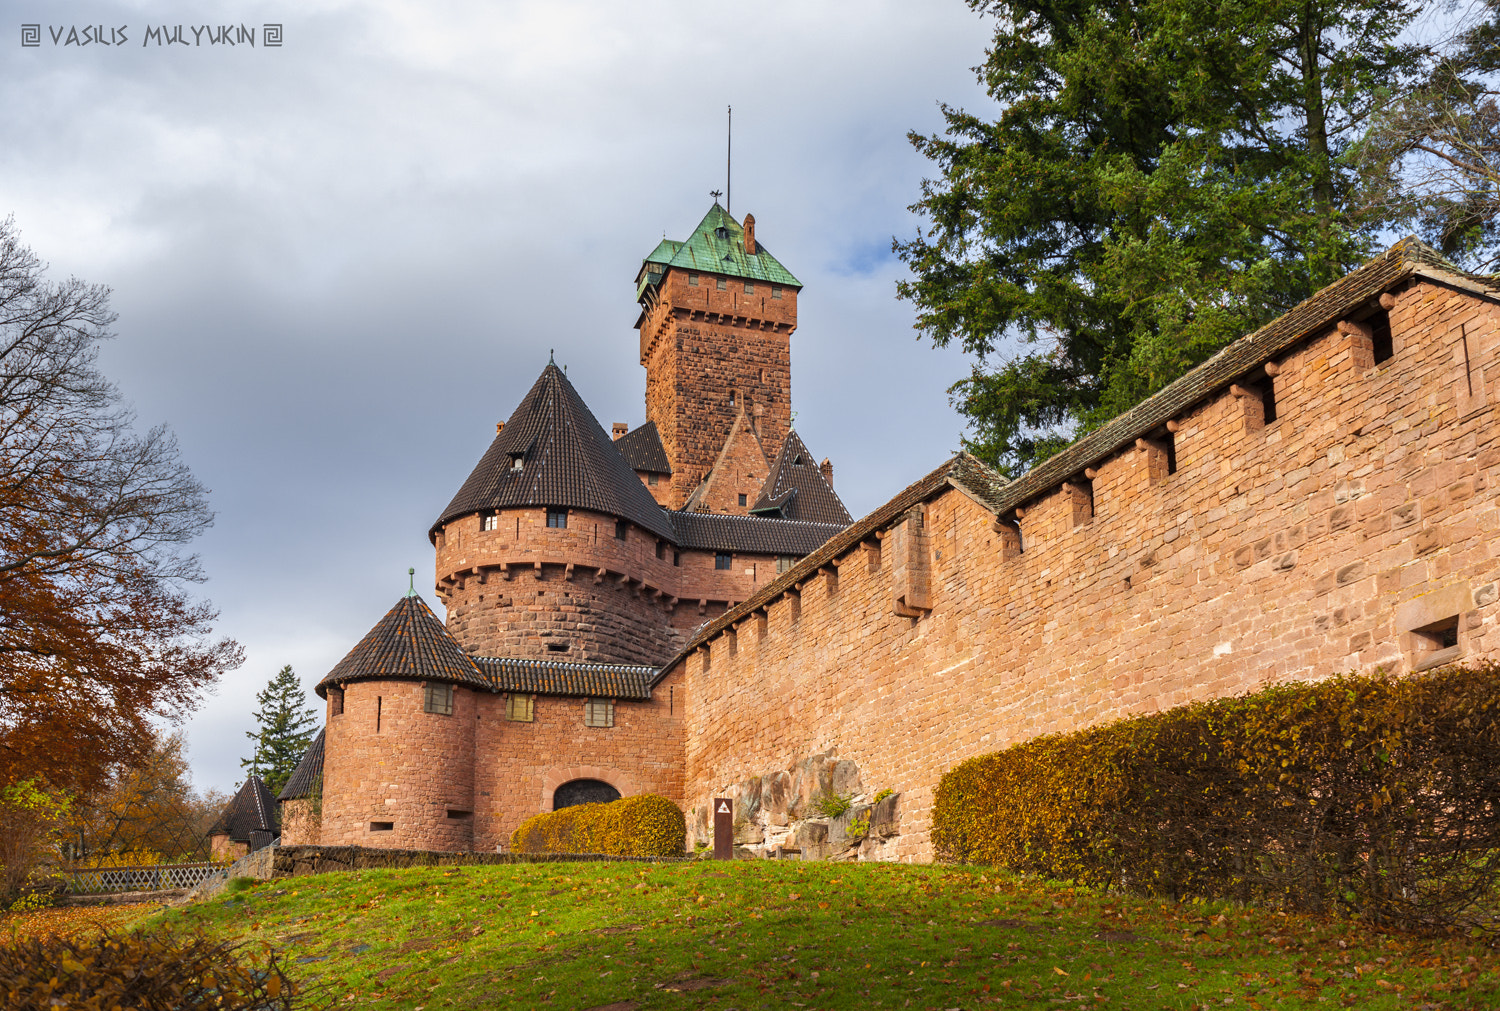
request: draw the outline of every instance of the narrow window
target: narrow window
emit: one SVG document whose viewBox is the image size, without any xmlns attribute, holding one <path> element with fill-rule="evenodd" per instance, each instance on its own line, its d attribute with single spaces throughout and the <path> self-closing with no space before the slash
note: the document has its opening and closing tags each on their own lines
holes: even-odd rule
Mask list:
<svg viewBox="0 0 1500 1011">
<path fill-rule="evenodd" d="M 648 473 L 647 480 L 648 485 L 655 486 L 658 484 L 658 474 L 652 472 Z"/>
<path fill-rule="evenodd" d="M 737 390 L 731 389 L 728 396 L 728 403 L 730 407 L 735 407 L 736 405 Z"/>
<path fill-rule="evenodd" d="M 534 722 L 534 696 L 530 694 L 511 693 L 508 697 L 506 718 L 510 721 L 517 722 Z"/>
<path fill-rule="evenodd" d="M 1177 459 L 1175 449 L 1175 435 L 1172 431 L 1168 430 L 1163 441 L 1165 447 L 1166 457 L 1166 474 L 1171 475 L 1177 473 Z"/>
<path fill-rule="evenodd" d="M 655 557 L 660 560 L 665 558 L 666 545 L 665 542 L 659 540 L 656 542 Z"/>
<path fill-rule="evenodd" d="M 747 494 L 741 492 L 738 496 L 738 505 L 741 507 L 747 507 Z"/>
<path fill-rule="evenodd" d="M 614 702 L 609 699 L 590 698 L 585 704 L 585 723 L 586 727 L 608 728 L 614 726 Z"/>
<path fill-rule="evenodd" d="M 498 523 L 498 515 L 492 513 L 481 517 L 481 530 L 486 531 L 492 531 L 497 529 Z"/>
<path fill-rule="evenodd" d="M 395 823 L 387 821 L 373 821 L 369 823 L 369 830 L 372 832 L 386 832 L 393 831 Z"/>
<path fill-rule="evenodd" d="M 1068 495 L 1070 501 L 1073 527 L 1077 527 L 1088 523 L 1094 518 L 1094 502 L 1092 481 L 1085 477 L 1077 477 L 1064 484 L 1064 489 Z"/>
<path fill-rule="evenodd" d="M 615 524 L 615 538 L 619 540 L 627 540 L 628 523 L 623 520 L 617 520 Z"/>
<path fill-rule="evenodd" d="M 1372 315 L 1366 322 L 1372 332 L 1373 357 L 1374 363 L 1378 365 L 1390 359 L 1393 355 L 1393 340 L 1388 311 L 1382 310 Z"/>
<path fill-rule="evenodd" d="M 1411 638 L 1413 671 L 1425 670 L 1458 659 L 1462 654 L 1459 637 L 1459 615 L 1454 615 L 1411 631 Z"/>
<path fill-rule="evenodd" d="M 719 552 L 715 554 L 715 570 L 728 570 L 732 568 L 732 557 L 731 553 Z"/>
<path fill-rule="evenodd" d="M 342 715 L 344 711 L 344 692 L 340 689 L 331 689 L 328 696 L 331 715 L 336 716 Z"/>
<path fill-rule="evenodd" d="M 727 290 L 727 279 L 723 277 L 716 277 L 716 286 L 717 290 Z"/>
<path fill-rule="evenodd" d="M 424 693 L 424 712 L 433 714 L 446 715 L 452 715 L 453 709 L 453 685 L 447 684 L 426 683 Z"/>
<path fill-rule="evenodd" d="M 696 272 L 689 272 L 688 277 L 688 284 L 691 286 L 699 286 L 699 274 Z"/>
<path fill-rule="evenodd" d="M 755 288 L 753 282 L 747 281 L 744 284 L 744 290 L 746 294 L 754 294 Z"/>
<path fill-rule="evenodd" d="M 790 570 L 795 564 L 797 560 L 795 556 L 786 555 L 782 555 L 777 557 L 777 574 L 780 575 Z"/>
<path fill-rule="evenodd" d="M 448 809 L 446 813 L 449 820 L 463 820 L 472 817 L 472 811 Z"/>
<path fill-rule="evenodd" d="M 381 724 L 383 697 L 377 696 L 376 716 L 375 725 L 375 731 L 378 735 L 381 731 Z"/>
<path fill-rule="evenodd" d="M 778 300 L 782 298 L 782 288 L 778 285 L 772 285 L 771 294 L 772 299 Z"/>
<path fill-rule="evenodd" d="M 673 566 L 680 566 L 680 552 L 674 549 L 673 554 Z"/>
<path fill-rule="evenodd" d="M 568 509 L 548 508 L 546 515 L 546 524 L 548 528 L 566 529 L 568 524 Z"/>
<path fill-rule="evenodd" d="M 555 641 L 547 643 L 546 649 L 550 652 L 560 653 L 569 651 L 570 646 L 568 641 Z"/>
</svg>

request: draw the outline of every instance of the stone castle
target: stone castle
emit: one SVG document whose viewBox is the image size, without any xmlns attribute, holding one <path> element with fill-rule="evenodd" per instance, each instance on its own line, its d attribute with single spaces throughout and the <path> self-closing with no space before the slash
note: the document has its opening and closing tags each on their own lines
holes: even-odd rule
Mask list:
<svg viewBox="0 0 1500 1011">
<path fill-rule="evenodd" d="M 501 848 L 525 817 L 569 804 L 653 791 L 687 810 L 691 843 L 708 841 L 713 798 L 734 798 L 736 843 L 752 854 L 930 860 L 929 813 L 938 778 L 956 763 L 1030 738 L 1292 679 L 1500 658 L 1500 424 L 1500 282 L 1461 271 L 1409 238 L 1013 482 L 961 453 L 855 523 L 790 422 L 790 352 L 801 285 L 757 240 L 752 216 L 738 222 L 716 204 L 686 241 L 662 241 L 635 278 L 647 423 L 605 433 L 561 369 L 550 363 L 430 531 L 445 623 L 413 592 L 402 598 L 317 686 L 327 703 L 326 726 L 282 794 L 283 841 L 457 850 Z M 832 796 L 851 799 L 843 814 L 827 818 Z"/>
</svg>

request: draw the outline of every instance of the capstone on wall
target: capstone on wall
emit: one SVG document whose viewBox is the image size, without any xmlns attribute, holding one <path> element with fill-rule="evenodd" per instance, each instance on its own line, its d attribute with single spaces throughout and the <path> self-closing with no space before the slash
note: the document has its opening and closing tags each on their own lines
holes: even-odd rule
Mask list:
<svg viewBox="0 0 1500 1011">
<path fill-rule="evenodd" d="M 929 860 L 931 795 L 942 774 L 959 762 L 1033 737 L 1255 689 L 1277 681 L 1383 669 L 1405 673 L 1453 660 L 1499 659 L 1500 481 L 1500 308 L 1472 296 L 1419 280 L 1398 293 L 1390 311 L 1394 355 L 1374 366 L 1369 331 L 1357 324 L 1328 328 L 1270 365 L 1276 420 L 1264 424 L 1264 399 L 1243 385 L 1190 408 L 1175 423 L 1002 518 L 952 486 L 842 556 L 791 594 L 779 597 L 674 666 L 692 701 L 685 728 L 687 805 L 694 812 L 770 767 L 790 768 L 813 754 L 857 764 L 865 789 L 901 793 L 901 828 L 889 857 Z"/>
</svg>

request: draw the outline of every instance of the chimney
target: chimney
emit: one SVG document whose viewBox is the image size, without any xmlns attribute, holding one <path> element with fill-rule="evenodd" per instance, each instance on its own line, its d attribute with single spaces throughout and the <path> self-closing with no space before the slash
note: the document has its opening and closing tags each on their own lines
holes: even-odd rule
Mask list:
<svg viewBox="0 0 1500 1011">
<path fill-rule="evenodd" d="M 628 423 L 616 422 L 612 424 L 612 436 L 614 440 L 618 440 L 628 432 Z"/>
<path fill-rule="evenodd" d="M 496 423 L 496 434 L 499 435 L 503 431 L 505 424 L 504 420 Z"/>
<path fill-rule="evenodd" d="M 822 477 L 831 489 L 833 482 L 833 468 L 830 460 L 826 456 L 819 466 Z"/>
<path fill-rule="evenodd" d="M 745 252 L 749 255 L 754 255 L 757 251 L 757 247 L 755 237 L 755 221 L 753 215 L 747 213 L 743 221 L 744 243 Z"/>
</svg>

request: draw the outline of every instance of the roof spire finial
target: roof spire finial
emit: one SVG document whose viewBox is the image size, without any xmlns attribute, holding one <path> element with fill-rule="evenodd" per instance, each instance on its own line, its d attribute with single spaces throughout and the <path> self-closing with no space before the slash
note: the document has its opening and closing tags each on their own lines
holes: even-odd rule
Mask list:
<svg viewBox="0 0 1500 1011">
<path fill-rule="evenodd" d="M 409 588 L 406 597 L 414 597 L 417 595 L 414 587 L 414 575 L 415 571 L 414 567 L 409 567 L 408 571 L 409 577 Z"/>
<path fill-rule="evenodd" d="M 710 195 L 714 198 L 716 205 L 719 199 L 722 195 L 722 190 L 717 190 L 710 191 Z"/>
<path fill-rule="evenodd" d="M 549 364 L 555 365 L 555 349 L 549 349 Z"/>
</svg>

